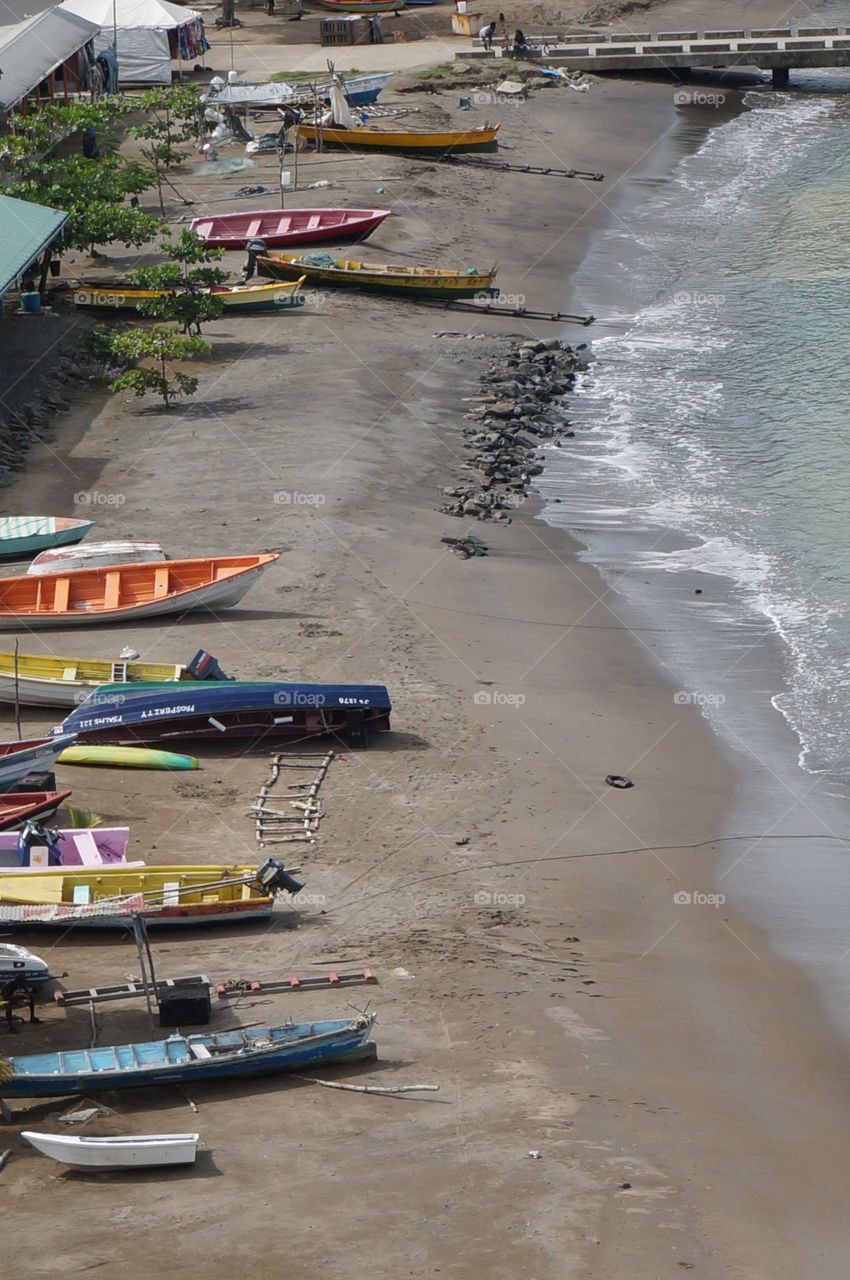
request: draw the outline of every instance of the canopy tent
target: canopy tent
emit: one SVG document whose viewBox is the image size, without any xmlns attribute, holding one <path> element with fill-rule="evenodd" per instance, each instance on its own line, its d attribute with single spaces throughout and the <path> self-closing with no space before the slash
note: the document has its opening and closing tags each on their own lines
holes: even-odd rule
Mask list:
<svg viewBox="0 0 850 1280">
<path fill-rule="evenodd" d="M 0 66 L 3 70 L 0 85 L 0 111 L 7 112 L 29 94 L 47 77 L 70 59 L 97 35 L 99 24 L 59 7 L 38 14 L 16 24 L 0 27 Z"/>
<path fill-rule="evenodd" d="M 63 0 L 60 10 L 68 11 L 97 24 L 102 29 L 95 41 L 96 53 L 112 47 L 116 31 L 119 78 L 122 83 L 154 84 L 171 82 L 171 52 L 169 36 L 176 35 L 176 43 L 172 41 L 174 53 L 187 58 L 199 57 L 208 47 L 204 36 L 201 15 L 195 10 L 163 0 Z"/>
<path fill-rule="evenodd" d="M 0 196 L 0 298 L 36 260 L 44 249 L 58 237 L 67 219 L 67 213 L 5 196 Z"/>
</svg>

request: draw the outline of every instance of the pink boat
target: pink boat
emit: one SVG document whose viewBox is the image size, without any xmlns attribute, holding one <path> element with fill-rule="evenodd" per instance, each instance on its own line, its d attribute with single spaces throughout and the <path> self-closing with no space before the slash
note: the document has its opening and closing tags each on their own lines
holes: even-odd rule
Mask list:
<svg viewBox="0 0 850 1280">
<path fill-rule="evenodd" d="M 286 210 L 242 211 L 194 219 L 190 228 L 211 247 L 230 249 L 244 248 L 249 240 L 261 239 L 269 248 L 323 242 L 355 241 L 365 239 L 390 215 L 391 210 L 373 209 L 308 208 Z"/>
<path fill-rule="evenodd" d="M 130 836 L 129 827 L 115 828 L 82 828 L 60 829 L 56 832 L 59 866 L 76 867 L 92 867 L 111 866 L 121 864 L 129 867 L 142 866 L 144 862 L 127 862 L 126 854 Z M 29 849 L 29 863 L 21 866 L 18 855 L 18 843 L 21 832 L 16 831 L 0 832 L 0 873 L 19 873 L 55 869 L 55 864 L 48 868 L 47 847 L 38 853 L 39 845 Z"/>
</svg>

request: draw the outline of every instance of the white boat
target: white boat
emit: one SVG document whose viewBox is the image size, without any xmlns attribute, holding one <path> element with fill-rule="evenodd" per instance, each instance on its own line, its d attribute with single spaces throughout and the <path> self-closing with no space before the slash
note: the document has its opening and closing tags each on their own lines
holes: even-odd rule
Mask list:
<svg viewBox="0 0 850 1280">
<path fill-rule="evenodd" d="M 51 773 L 57 758 L 65 748 L 73 745 L 76 735 L 66 734 L 59 736 L 5 743 L 0 743 L 0 791 L 14 791 L 17 785 L 28 773 Z"/>
<path fill-rule="evenodd" d="M 24 947 L 8 943 L 0 943 L 0 985 L 16 977 L 23 977 L 29 985 L 34 986 L 44 982 L 50 978 L 49 967 L 47 963 Z"/>
<path fill-rule="evenodd" d="M 196 1158 L 199 1133 L 185 1133 L 107 1137 L 69 1136 L 24 1131 L 20 1134 L 38 1151 L 54 1160 L 75 1168 L 92 1169 L 116 1169 L 193 1164 Z"/>
<path fill-rule="evenodd" d="M 81 568 L 100 568 L 123 564 L 160 562 L 166 560 L 167 556 L 160 544 L 152 541 L 112 541 L 97 543 L 88 543 L 80 546 L 56 548 L 40 552 L 25 571 L 32 576 Z"/>
</svg>

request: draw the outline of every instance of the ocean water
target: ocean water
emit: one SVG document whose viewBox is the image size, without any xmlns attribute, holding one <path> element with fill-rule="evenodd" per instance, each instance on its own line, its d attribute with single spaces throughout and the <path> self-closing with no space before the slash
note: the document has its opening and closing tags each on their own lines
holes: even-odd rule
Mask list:
<svg viewBox="0 0 850 1280">
<path fill-rule="evenodd" d="M 714 882 L 692 888 L 718 889 L 766 930 L 775 947 L 810 973 L 836 1026 L 850 1048 L 850 71 L 795 73 L 793 92 L 775 92 L 768 82 L 715 108 L 680 108 L 671 133 L 620 195 L 607 230 L 597 236 L 574 284 L 573 309 L 603 318 L 577 340 L 591 339 L 596 359 L 567 408 L 577 437 L 551 452 L 539 485 L 546 520 L 573 532 L 611 589 L 606 600 L 670 674 L 674 701 L 698 704 L 743 765 L 738 805 L 728 816 L 726 832 L 752 837 L 719 845 Z"/>
<path fill-rule="evenodd" d="M 616 589 L 650 604 L 668 638 L 652 644 L 690 696 L 743 746 L 756 749 L 770 722 L 746 695 L 758 695 L 786 718 L 799 740 L 799 765 L 844 789 L 850 782 L 850 72 L 794 77 L 804 91 L 775 92 L 768 86 L 743 93 L 742 110 L 714 128 L 711 109 L 680 109 L 671 170 L 644 182 L 645 192 L 614 219 L 592 248 L 576 284 L 582 305 L 606 319 L 590 331 L 596 361 L 569 407 L 578 438 L 553 456 L 541 485 L 546 519 L 574 530 Z M 775 635 L 775 671 L 752 662 L 767 635 Z M 717 586 L 694 596 L 698 573 L 716 575 Z M 696 631 L 705 639 L 696 652 L 689 637 Z"/>
</svg>

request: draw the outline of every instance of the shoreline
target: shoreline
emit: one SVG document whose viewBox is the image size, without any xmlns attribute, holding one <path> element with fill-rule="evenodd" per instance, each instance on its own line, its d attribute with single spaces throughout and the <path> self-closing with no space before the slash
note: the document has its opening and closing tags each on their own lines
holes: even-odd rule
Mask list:
<svg viewBox="0 0 850 1280">
<path fill-rule="evenodd" d="M 693 1266 L 706 1279 L 843 1276 L 846 1185 L 845 1055 L 827 1031 L 807 980 L 765 948 L 762 934 L 725 908 L 674 905 L 675 892 L 706 892 L 716 859 L 685 847 L 720 833 L 737 777 L 697 709 L 673 707 L 672 690 L 607 603 L 610 591 L 576 553 L 576 541 L 523 508 L 509 528 L 470 526 L 491 542 L 491 557 L 463 562 L 440 551 L 440 537 L 464 526 L 435 512 L 441 486 L 453 480 L 462 398 L 474 389 L 488 343 L 429 339 L 436 322 L 397 305 L 340 299 L 304 319 L 211 326 L 211 337 L 228 365 L 205 380 L 196 405 L 169 418 L 112 400 L 87 424 L 82 406 L 52 442 L 84 486 L 127 499 L 105 511 L 99 532 L 139 536 L 153 525 L 181 552 L 279 535 L 290 546 L 277 579 L 267 575 L 249 601 L 214 625 L 194 618 L 151 631 L 153 652 L 209 646 L 227 669 L 247 675 L 387 676 L 397 700 L 395 741 L 348 757 L 333 770 L 321 845 L 304 857 L 328 908 L 257 934 L 231 932 L 157 943 L 165 970 L 187 972 L 203 955 L 223 970 L 361 961 L 379 969 L 381 1071 L 438 1080 L 448 1104 L 353 1109 L 349 1098 L 271 1081 L 250 1094 L 218 1088 L 202 1097 L 199 1123 L 213 1131 L 218 1179 L 133 1184 L 134 1218 L 121 1217 L 127 1186 L 63 1184 L 50 1190 L 57 1210 L 47 1225 L 32 1204 L 50 1177 L 31 1160 L 17 1206 L 24 1232 L 38 1224 L 52 1259 L 17 1256 L 25 1280 L 109 1258 L 117 1278 L 134 1274 L 133 1250 L 145 1247 L 153 1277 L 200 1255 L 212 1215 L 238 1206 L 209 1276 L 268 1274 L 245 1260 L 285 1187 L 289 1252 L 301 1277 L 437 1273 L 510 1280 L 515 1274 L 645 1280 Z M 561 306 L 565 277 L 587 253 L 592 192 L 513 179 L 491 186 L 487 221 L 480 220 L 481 176 L 417 172 L 381 247 L 420 249 L 436 231 L 441 255 L 475 255 L 487 235 L 505 257 L 525 260 L 499 283 Z M 184 780 L 73 772 L 80 794 L 125 817 L 158 858 L 197 860 L 202 849 L 250 848 L 243 808 L 267 752 L 232 762 L 205 755 L 203 774 Z M 615 174 L 666 115 L 657 86 L 606 84 L 583 96 L 535 100 L 510 127 L 518 145 L 529 123 L 583 153 L 591 136 Z M 68 490 L 38 450 L 6 498 L 54 508 Z M 186 1104 L 161 1091 L 131 1104 L 141 1125 L 186 1126 Z M 96 981 L 115 969 L 113 948 L 74 941 L 73 961 Z M 70 1010 L 37 1034 L 88 1037 L 87 1013 Z M 107 628 L 72 637 L 73 647 L 91 654 L 132 634 Z M 293 484 L 324 499 L 311 509 L 275 506 L 273 495 Z M 138 1026 L 138 1011 L 107 1014 L 116 1043 Z M 481 689 L 523 693 L 522 705 L 476 702 Z M 632 773 L 637 786 L 623 793 L 604 788 L 606 772 Z M 95 1194 L 102 1225 L 71 1219 Z M 539 215 L 516 241 L 518 204 Z M 334 1218 L 315 1224 L 332 1182 Z M 126 1256 L 114 1260 L 114 1224 L 121 1223 Z M 366 196 L 375 175 L 348 183 Z M 646 844 L 658 854 L 610 854 Z"/>
</svg>

